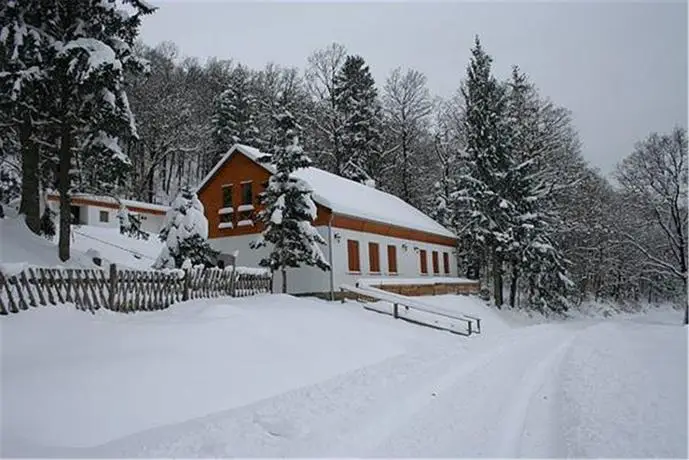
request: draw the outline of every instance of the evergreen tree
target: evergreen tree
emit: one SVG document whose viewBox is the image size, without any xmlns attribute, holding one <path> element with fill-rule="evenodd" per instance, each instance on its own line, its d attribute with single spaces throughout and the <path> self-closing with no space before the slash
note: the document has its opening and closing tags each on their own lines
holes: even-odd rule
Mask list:
<svg viewBox="0 0 689 460">
<path fill-rule="evenodd" d="M 381 139 L 380 127 L 381 119 L 381 110 L 374 81 L 369 69 L 362 57 L 350 55 L 346 60 L 335 81 L 335 93 L 337 108 L 341 113 L 343 121 L 341 141 L 344 156 L 347 160 L 342 172 L 344 176 L 362 183 L 373 180 L 379 180 L 383 167 L 380 149 Z"/>
<path fill-rule="evenodd" d="M 141 218 L 139 214 L 131 212 L 123 205 L 121 203 L 117 215 L 119 226 L 120 233 L 136 239 L 148 240 L 149 236 L 147 232 L 141 230 Z"/>
<path fill-rule="evenodd" d="M 211 265 L 218 252 L 212 249 L 207 241 L 208 235 L 208 222 L 204 214 L 204 207 L 194 192 L 186 186 L 176 197 L 167 213 L 163 226 L 159 234 L 160 240 L 165 244 L 155 263 L 153 268 L 181 268 L 185 260 L 189 259 L 193 265 Z"/>
<path fill-rule="evenodd" d="M 48 133 L 41 140 L 43 144 L 52 145 L 57 154 L 56 171 L 60 200 L 59 257 L 64 261 L 70 258 L 70 194 L 74 186 L 100 189 L 122 184 L 129 167 L 129 160 L 120 148 L 120 138 L 136 137 L 136 129 L 125 91 L 124 78 L 125 72 L 134 74 L 144 70 L 144 64 L 132 55 L 131 47 L 137 35 L 142 15 L 150 13 L 155 9 L 140 0 L 128 0 L 129 10 L 124 9 L 117 0 L 75 0 L 68 2 L 45 2 L 38 0 L 28 0 L 20 2 L 10 2 L 6 11 L 20 8 L 15 15 L 15 49 L 27 40 L 43 45 L 34 47 L 37 65 L 23 71 L 16 57 L 26 55 L 12 50 L 9 59 L 18 70 L 4 75 L 3 85 L 13 88 L 21 88 L 24 82 L 34 77 L 50 92 L 50 97 L 41 99 L 45 105 L 38 111 Z M 22 92 L 12 99 L 13 108 L 37 101 L 35 95 Z M 6 32 L 2 32 L 2 38 L 6 40 Z"/>
<path fill-rule="evenodd" d="M 305 154 L 299 143 L 297 135 L 299 128 L 289 110 L 275 116 L 278 130 L 281 136 L 281 141 L 270 156 L 261 157 L 260 161 L 270 163 L 275 170 L 269 181 L 267 189 L 261 194 L 261 202 L 264 207 L 258 215 L 265 227 L 260 238 L 252 244 L 252 248 L 257 249 L 270 245 L 270 254 L 260 261 L 260 265 L 282 273 L 282 292 L 287 293 L 287 269 L 299 267 L 303 264 L 326 270 L 331 269 L 318 245 L 326 243 L 312 224 L 316 216 L 316 206 L 312 199 L 312 190 L 306 182 L 293 176 L 293 171 L 311 166 L 311 161 Z"/>
<path fill-rule="evenodd" d="M 459 176 L 457 198 L 465 205 L 467 222 L 459 235 L 464 244 L 473 254 L 473 263 L 481 259 L 490 258 L 494 301 L 499 308 L 503 303 L 503 262 L 513 240 L 510 228 L 510 220 L 515 210 L 507 194 L 509 185 L 505 182 L 511 167 L 509 137 L 505 115 L 506 105 L 505 89 L 491 73 L 492 58 L 484 51 L 477 36 L 467 71 L 467 78 L 462 88 L 465 104 L 464 129 L 467 159 Z"/>
<path fill-rule="evenodd" d="M 261 149 L 262 144 L 256 122 L 257 102 L 253 90 L 250 71 L 244 67 L 240 66 L 232 72 L 228 88 L 219 95 L 215 103 L 215 110 L 212 121 L 214 129 L 213 135 L 219 157 L 224 155 L 234 143 L 240 143 Z"/>
</svg>

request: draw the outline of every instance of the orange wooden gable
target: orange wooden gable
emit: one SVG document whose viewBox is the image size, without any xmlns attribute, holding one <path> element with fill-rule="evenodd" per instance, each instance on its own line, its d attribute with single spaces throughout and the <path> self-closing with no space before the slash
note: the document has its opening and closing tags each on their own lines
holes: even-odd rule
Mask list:
<svg viewBox="0 0 689 460">
<path fill-rule="evenodd" d="M 236 150 L 204 185 L 199 189 L 198 194 L 199 199 L 203 204 L 209 227 L 209 238 L 216 238 L 260 233 L 264 227 L 258 220 L 259 202 L 259 195 L 264 189 L 264 185 L 269 180 L 270 172 L 262 166 Z M 237 209 L 242 202 L 242 184 L 250 181 L 252 185 L 252 203 L 255 210 L 246 213 L 254 223 L 250 226 L 239 226 L 240 213 Z M 223 186 L 232 185 L 232 200 L 234 211 L 231 218 L 233 228 L 219 228 L 221 221 L 221 215 L 217 212 L 223 208 Z M 314 225 L 327 225 L 331 214 L 329 209 L 317 204 L 317 217 Z"/>
</svg>

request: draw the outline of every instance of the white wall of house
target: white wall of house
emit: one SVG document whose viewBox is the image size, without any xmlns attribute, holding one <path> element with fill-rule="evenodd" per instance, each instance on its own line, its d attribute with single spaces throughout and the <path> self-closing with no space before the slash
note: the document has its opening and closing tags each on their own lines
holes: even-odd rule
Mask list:
<svg viewBox="0 0 689 460">
<path fill-rule="evenodd" d="M 335 291 L 338 291 L 338 286 L 345 283 L 354 284 L 359 278 L 380 276 L 385 277 L 395 276 L 403 278 L 442 276 L 457 277 L 457 267 L 455 250 L 451 247 L 337 228 L 333 228 L 333 278 Z M 209 243 L 214 249 L 231 254 L 236 250 L 238 254 L 236 264 L 242 266 L 257 267 L 260 259 L 268 253 L 268 249 L 255 250 L 250 248 L 250 242 L 256 240 L 258 234 L 210 239 Z M 330 274 L 313 267 L 303 267 L 288 270 L 288 293 L 305 293 L 328 292 L 330 288 Z M 350 238 L 359 242 L 360 273 L 349 273 L 347 242 Z M 378 243 L 381 273 L 371 273 L 369 266 L 369 242 Z M 389 273 L 387 245 L 395 245 L 397 255 L 397 273 Z M 420 266 L 420 253 L 422 249 L 426 251 L 428 274 L 422 276 Z M 433 274 L 432 252 L 437 250 L 439 273 Z M 320 226 L 316 228 L 326 241 L 328 241 L 328 226 Z M 448 252 L 450 273 L 444 273 L 443 255 Z M 276 291 L 281 290 L 281 276 L 276 274 L 274 285 Z M 321 247 L 325 257 L 330 257 L 327 244 Z"/>
<path fill-rule="evenodd" d="M 333 235 L 339 235 L 339 240 L 333 237 L 333 259 L 338 262 L 335 265 L 334 279 L 336 288 L 341 284 L 355 284 L 359 278 L 384 277 L 414 278 L 421 277 L 443 276 L 456 277 L 457 271 L 456 254 L 454 248 L 440 245 L 344 229 L 333 228 Z M 347 242 L 350 239 L 358 241 L 359 247 L 360 273 L 349 272 Z M 380 273 L 371 273 L 369 265 L 369 242 L 378 243 Z M 396 246 L 397 273 L 389 273 L 387 245 L 392 245 Z M 427 266 L 428 274 L 421 274 L 420 257 L 420 250 L 426 250 Z M 433 273 L 432 252 L 438 251 L 438 265 L 439 273 Z M 443 263 L 443 253 L 448 253 L 450 273 L 445 274 Z"/>
<path fill-rule="evenodd" d="M 85 222 L 86 225 L 102 227 L 119 227 L 119 223 L 117 219 L 117 210 L 108 208 L 90 205 L 81 207 L 82 218 L 83 220 L 84 213 L 86 217 Z M 101 213 L 108 216 L 106 222 L 101 221 Z"/>
<path fill-rule="evenodd" d="M 236 266 L 259 267 L 259 261 L 269 253 L 269 248 L 252 249 L 249 244 L 258 238 L 260 234 L 251 234 L 228 237 L 208 239 L 210 246 L 214 249 L 231 255 L 237 250 Z M 329 292 L 329 273 L 314 267 L 301 267 L 296 269 L 288 269 L 287 273 L 288 293 L 306 293 Z M 275 273 L 274 286 L 275 292 L 281 292 L 282 280 L 281 274 Z M 327 242 L 328 227 L 320 226 L 316 229 Z M 324 244 L 321 248 L 327 260 L 328 257 L 328 246 Z"/>
<path fill-rule="evenodd" d="M 114 209 L 92 205 L 79 205 L 79 220 L 80 224 L 94 226 L 112 228 L 119 228 L 119 221 L 117 217 L 118 210 Z M 151 233 L 158 234 L 163 224 L 165 216 L 161 215 L 142 213 L 137 214 L 141 217 L 141 230 Z M 59 205 L 55 202 L 50 202 L 51 209 L 56 213 L 55 218 L 55 225 L 59 226 Z M 107 222 L 101 222 L 101 212 L 107 213 Z"/>
</svg>

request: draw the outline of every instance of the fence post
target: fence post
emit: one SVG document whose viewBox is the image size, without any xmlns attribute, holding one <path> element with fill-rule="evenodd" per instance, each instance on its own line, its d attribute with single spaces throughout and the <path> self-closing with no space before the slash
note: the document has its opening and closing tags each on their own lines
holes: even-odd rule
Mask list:
<svg viewBox="0 0 689 460">
<path fill-rule="evenodd" d="M 189 300 L 190 295 L 191 281 L 191 269 L 185 269 L 184 273 L 184 280 L 182 300 L 185 301 Z"/>
<path fill-rule="evenodd" d="M 117 284 L 117 273 L 115 264 L 110 264 L 109 283 L 109 290 L 108 305 L 111 310 L 116 311 L 115 301 L 115 297 Z"/>
<path fill-rule="evenodd" d="M 398 319 L 399 317 L 398 311 L 399 307 L 398 308 L 398 303 L 394 303 L 393 306 L 393 315 L 395 319 Z"/>
</svg>

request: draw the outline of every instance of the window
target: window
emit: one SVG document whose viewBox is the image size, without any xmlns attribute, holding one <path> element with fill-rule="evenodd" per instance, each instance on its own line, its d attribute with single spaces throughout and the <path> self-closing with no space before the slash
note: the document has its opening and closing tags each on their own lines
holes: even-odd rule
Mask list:
<svg viewBox="0 0 689 460">
<path fill-rule="evenodd" d="M 392 245 L 387 245 L 388 265 L 388 272 L 392 274 L 396 274 L 397 272 L 396 246 Z"/>
<path fill-rule="evenodd" d="M 109 212 L 107 211 L 103 211 L 101 210 L 99 214 L 99 218 L 100 222 L 106 223 L 109 222 Z"/>
<path fill-rule="evenodd" d="M 251 224 L 254 207 L 252 203 L 253 197 L 252 182 L 243 182 L 241 185 L 241 204 L 237 209 L 239 214 L 238 217 L 239 221 L 243 223 L 243 225 L 247 225 Z"/>
<path fill-rule="evenodd" d="M 241 200 L 242 198 L 241 205 L 251 205 L 253 200 L 252 187 L 252 182 L 245 182 L 241 184 Z"/>
<path fill-rule="evenodd" d="M 225 208 L 231 208 L 233 207 L 232 192 L 232 185 L 226 185 L 222 186 L 222 207 Z"/>
<path fill-rule="evenodd" d="M 233 214 L 231 213 L 224 213 L 220 214 L 220 222 L 223 223 L 229 223 L 233 222 L 233 218 L 232 220 Z"/>
<path fill-rule="evenodd" d="M 368 246 L 369 250 L 369 271 L 372 273 L 380 273 L 379 243 L 369 242 Z"/>
<path fill-rule="evenodd" d="M 449 274 L 450 273 L 450 269 L 449 254 L 446 252 L 443 253 L 443 258 L 444 272 L 445 274 Z"/>
<path fill-rule="evenodd" d="M 349 272 L 360 272 L 359 247 L 359 242 L 355 240 L 347 240 L 348 260 L 348 268 Z"/>
<path fill-rule="evenodd" d="M 433 273 L 435 274 L 439 274 L 439 256 L 437 251 L 432 251 L 432 261 Z"/>
<path fill-rule="evenodd" d="M 426 274 L 428 273 L 427 260 L 427 254 L 426 250 L 421 250 L 419 251 L 420 257 L 420 268 L 421 274 Z"/>
</svg>

